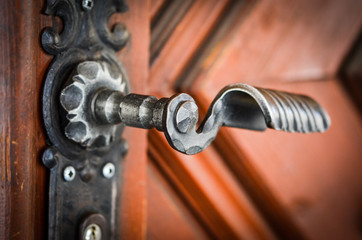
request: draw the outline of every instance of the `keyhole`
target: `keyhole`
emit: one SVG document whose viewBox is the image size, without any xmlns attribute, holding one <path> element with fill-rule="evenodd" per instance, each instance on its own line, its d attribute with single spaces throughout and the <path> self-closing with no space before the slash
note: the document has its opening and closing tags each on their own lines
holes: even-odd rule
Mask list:
<svg viewBox="0 0 362 240">
<path fill-rule="evenodd" d="M 96 224 L 90 224 L 86 229 L 84 233 L 84 240 L 100 240 L 102 239 L 102 235 L 100 227 Z"/>
<path fill-rule="evenodd" d="M 93 226 L 92 229 L 92 239 L 96 239 L 96 227 Z"/>
</svg>

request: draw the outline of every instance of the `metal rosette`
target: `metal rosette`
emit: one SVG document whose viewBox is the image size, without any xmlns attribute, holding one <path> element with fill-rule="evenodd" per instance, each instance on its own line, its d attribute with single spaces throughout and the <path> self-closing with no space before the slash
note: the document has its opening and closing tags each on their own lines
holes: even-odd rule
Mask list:
<svg viewBox="0 0 362 240">
<path fill-rule="evenodd" d="M 116 91 L 126 94 L 128 91 L 127 81 L 121 72 L 117 71 L 117 69 L 111 68 L 109 64 L 103 61 L 87 61 L 79 64 L 68 82 L 66 87 L 61 91 L 60 98 L 60 102 L 65 111 L 67 112 L 66 117 L 67 123 L 64 130 L 66 137 L 80 144 L 81 146 L 89 148 L 94 148 L 106 146 L 115 140 L 120 135 L 123 128 L 122 124 L 110 124 L 100 123 L 94 115 L 93 110 L 94 100 L 99 92 L 106 89 L 110 89 Z"/>
</svg>

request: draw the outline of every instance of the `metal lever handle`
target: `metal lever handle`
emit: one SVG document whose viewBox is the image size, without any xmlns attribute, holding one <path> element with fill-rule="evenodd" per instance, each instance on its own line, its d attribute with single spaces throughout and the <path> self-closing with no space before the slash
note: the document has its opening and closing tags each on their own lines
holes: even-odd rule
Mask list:
<svg viewBox="0 0 362 240">
<path fill-rule="evenodd" d="M 231 84 L 221 90 L 212 103 L 205 118 L 196 130 L 196 125 L 198 121 L 198 108 L 193 98 L 185 93 L 177 94 L 169 98 L 156 99 L 157 97 L 134 94 L 123 95 L 121 91 L 117 91 L 92 83 L 97 89 L 88 90 L 90 85 L 83 75 L 79 74 L 74 77 L 75 81 L 64 89 L 61 94 L 61 104 L 68 112 L 69 123 L 65 130 L 65 136 L 90 148 L 98 137 L 103 137 L 106 144 L 110 142 L 113 134 L 109 129 L 115 124 L 123 123 L 128 126 L 149 129 L 154 128 L 164 132 L 169 144 L 175 149 L 186 154 L 195 154 L 205 149 L 215 138 L 221 126 L 225 126 L 262 131 L 268 127 L 278 130 L 303 133 L 316 132 L 324 132 L 330 125 L 330 119 L 327 113 L 317 102 L 306 96 L 266 89 L 256 88 L 246 84 Z M 87 97 L 82 94 L 80 103 L 70 111 L 70 105 L 74 104 L 74 87 L 80 88 L 80 92 L 85 93 L 84 89 L 88 89 Z M 98 68 L 103 76 L 97 81 L 118 81 L 107 75 L 107 68 L 103 66 Z M 87 134 L 79 134 L 80 127 Z"/>
</svg>

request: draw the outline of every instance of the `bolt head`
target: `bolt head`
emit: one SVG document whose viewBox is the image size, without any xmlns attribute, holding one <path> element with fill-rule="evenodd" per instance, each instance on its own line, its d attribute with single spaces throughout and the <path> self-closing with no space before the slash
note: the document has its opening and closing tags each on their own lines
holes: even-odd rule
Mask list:
<svg viewBox="0 0 362 240">
<path fill-rule="evenodd" d="M 105 164 L 102 170 L 103 176 L 108 179 L 112 178 L 114 176 L 115 172 L 115 165 L 112 163 L 110 162 Z"/>
<path fill-rule="evenodd" d="M 64 169 L 63 174 L 64 180 L 68 182 L 73 181 L 75 177 L 76 173 L 76 171 L 74 167 L 72 166 L 68 166 Z"/>
<path fill-rule="evenodd" d="M 190 131 L 196 125 L 198 118 L 198 108 L 196 104 L 192 101 L 186 101 L 182 103 L 181 103 L 177 111 L 175 119 L 177 129 L 182 133 L 186 133 Z"/>
</svg>

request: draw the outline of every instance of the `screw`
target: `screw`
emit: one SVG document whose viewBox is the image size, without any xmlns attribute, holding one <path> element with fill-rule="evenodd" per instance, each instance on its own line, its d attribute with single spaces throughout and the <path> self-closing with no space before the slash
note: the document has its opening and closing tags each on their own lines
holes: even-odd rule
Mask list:
<svg viewBox="0 0 362 240">
<path fill-rule="evenodd" d="M 191 128 L 191 127 L 195 125 L 198 119 L 198 108 L 196 104 L 192 101 L 186 101 L 180 104 L 175 116 L 176 124 L 177 129 L 182 133 L 187 133 Z"/>
<path fill-rule="evenodd" d="M 83 237 L 84 240 L 101 240 L 102 236 L 102 232 L 100 227 L 96 224 L 91 224 L 87 226 L 84 232 Z"/>
<path fill-rule="evenodd" d="M 69 182 L 73 180 L 74 180 L 76 173 L 75 168 L 72 166 L 67 166 L 64 170 L 63 172 L 63 176 L 65 181 Z"/>
<path fill-rule="evenodd" d="M 93 0 L 82 0 L 82 6 L 84 10 L 88 10 L 88 11 L 92 9 L 94 4 Z"/>
<path fill-rule="evenodd" d="M 106 163 L 103 168 L 102 172 L 104 177 L 108 179 L 112 178 L 114 176 L 115 172 L 115 167 L 113 163 L 109 162 L 110 163 Z"/>
</svg>

